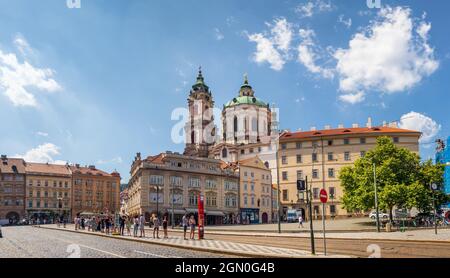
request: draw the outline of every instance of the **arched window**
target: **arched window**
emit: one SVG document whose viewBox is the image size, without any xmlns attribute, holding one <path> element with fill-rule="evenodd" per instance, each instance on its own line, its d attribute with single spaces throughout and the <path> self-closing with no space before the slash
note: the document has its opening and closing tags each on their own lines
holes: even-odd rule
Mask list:
<svg viewBox="0 0 450 278">
<path fill-rule="evenodd" d="M 226 158 L 228 153 L 226 148 L 225 148 L 223 149 L 222 150 L 222 157 L 225 158 Z"/>
<path fill-rule="evenodd" d="M 258 123 L 257 118 L 252 118 L 252 131 L 253 131 L 257 132 L 258 130 Z"/>
<path fill-rule="evenodd" d="M 191 134 L 191 144 L 195 144 L 195 131 L 192 131 Z"/>
<path fill-rule="evenodd" d="M 234 132 L 237 132 L 238 130 L 238 120 L 236 115 L 234 118 Z"/>
<path fill-rule="evenodd" d="M 269 168 L 269 162 L 267 160 L 264 164 L 266 168 Z"/>
</svg>

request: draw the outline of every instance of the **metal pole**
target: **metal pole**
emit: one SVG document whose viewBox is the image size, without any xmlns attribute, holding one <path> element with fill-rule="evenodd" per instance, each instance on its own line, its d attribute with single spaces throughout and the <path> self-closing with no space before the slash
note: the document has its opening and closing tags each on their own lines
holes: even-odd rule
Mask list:
<svg viewBox="0 0 450 278">
<path fill-rule="evenodd" d="M 157 184 L 157 197 L 156 195 L 157 199 L 157 218 L 159 218 L 159 187 Z"/>
<path fill-rule="evenodd" d="M 306 175 L 305 179 L 306 189 L 307 201 L 309 205 L 309 212 L 310 230 L 311 248 L 311 252 L 314 256 L 315 255 L 315 251 L 314 232 L 313 228 L 312 209 L 312 196 L 311 194 L 312 190 L 309 190 L 308 187 L 308 178 Z"/>
<path fill-rule="evenodd" d="M 379 216 L 378 199 L 377 187 L 376 178 L 376 167 L 375 163 L 373 163 L 374 181 L 375 199 L 376 218 L 376 220 L 377 232 L 380 233 L 380 225 Z"/>
<path fill-rule="evenodd" d="M 432 196 L 434 211 L 434 221 L 435 231 L 435 235 L 437 235 L 437 217 L 436 219 L 437 212 L 435 202 L 434 190 L 432 190 Z"/>
<path fill-rule="evenodd" d="M 280 192 L 281 194 L 280 186 L 279 167 L 279 138 L 280 138 L 278 134 L 278 138 L 276 142 L 276 160 L 277 178 L 277 189 L 278 197 L 277 195 L 278 201 L 278 233 L 281 233 L 281 204 Z"/>
<path fill-rule="evenodd" d="M 326 243 L 326 235 L 325 220 L 326 214 L 325 203 L 322 203 L 322 220 L 323 236 L 324 254 L 325 255 L 327 254 Z M 323 138 L 321 138 L 321 142 L 322 160 L 322 177 L 323 189 L 325 189 L 325 172 L 324 159 L 325 161 L 324 152 L 324 143 Z"/>
<path fill-rule="evenodd" d="M 174 219 L 174 184 L 172 184 L 172 211 L 171 220 L 172 224 L 172 228 L 173 230 L 175 226 Z"/>
</svg>

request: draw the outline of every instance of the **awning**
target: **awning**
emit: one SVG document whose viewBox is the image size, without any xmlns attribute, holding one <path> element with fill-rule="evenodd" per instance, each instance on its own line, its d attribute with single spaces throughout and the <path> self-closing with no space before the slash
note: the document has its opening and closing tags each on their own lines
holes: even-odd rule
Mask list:
<svg viewBox="0 0 450 278">
<path fill-rule="evenodd" d="M 187 208 L 184 210 L 188 213 L 198 213 L 198 209 Z"/>
<path fill-rule="evenodd" d="M 207 210 L 206 215 L 211 216 L 224 216 L 224 213 L 221 211 L 208 211 Z"/>
<path fill-rule="evenodd" d="M 184 214 L 182 215 L 186 214 L 186 211 L 182 209 L 174 209 L 173 212 L 174 210 L 174 214 Z M 167 213 L 171 214 L 172 213 L 172 209 L 168 209 L 167 212 Z"/>
</svg>

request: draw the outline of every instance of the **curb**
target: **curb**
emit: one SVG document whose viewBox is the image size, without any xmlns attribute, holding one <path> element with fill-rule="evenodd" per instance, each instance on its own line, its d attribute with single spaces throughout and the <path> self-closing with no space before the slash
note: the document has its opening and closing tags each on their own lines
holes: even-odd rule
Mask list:
<svg viewBox="0 0 450 278">
<path fill-rule="evenodd" d="M 436 240 L 410 239 L 402 239 L 380 238 L 348 238 L 336 237 L 327 233 L 326 239 L 345 240 L 353 240 L 376 241 L 400 242 L 432 243 L 450 244 L 450 240 Z M 233 232 L 219 231 L 205 231 L 205 235 L 214 235 L 235 236 L 258 237 L 274 237 L 279 238 L 281 237 L 289 239 L 306 238 L 310 238 L 308 237 L 296 236 L 284 234 L 249 234 Z M 323 236 L 318 235 L 314 234 L 316 238 L 323 238 Z M 183 232 L 180 230 L 172 230 L 172 232 Z"/>
<path fill-rule="evenodd" d="M 125 240 L 128 241 L 144 243 L 164 246 L 168 246 L 182 249 L 186 249 L 205 252 L 223 254 L 234 255 L 245 256 L 253 258 L 328 258 L 328 256 L 318 255 L 293 256 L 285 255 L 267 255 L 257 254 L 249 252 L 243 251 L 219 250 L 213 249 L 209 249 L 205 247 L 191 246 L 185 246 L 176 244 L 161 242 L 152 242 L 144 240 L 137 238 L 128 238 L 111 236 L 102 234 L 87 232 L 80 232 L 72 230 L 68 230 L 59 228 L 43 227 L 35 227 L 38 228 L 52 230 L 64 231 L 69 232 L 80 234 L 84 234 L 91 235 L 113 239 Z"/>
</svg>

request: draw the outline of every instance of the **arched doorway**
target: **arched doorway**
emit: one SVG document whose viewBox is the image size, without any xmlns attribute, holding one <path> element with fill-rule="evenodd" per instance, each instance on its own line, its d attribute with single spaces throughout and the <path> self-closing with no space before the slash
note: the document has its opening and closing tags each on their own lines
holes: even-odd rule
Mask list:
<svg viewBox="0 0 450 278">
<path fill-rule="evenodd" d="M 262 215 L 262 222 L 263 224 L 267 224 L 268 222 L 268 214 L 264 212 Z"/>
<path fill-rule="evenodd" d="M 9 221 L 9 224 L 15 224 L 19 222 L 20 215 L 16 212 L 10 212 L 8 213 L 7 213 L 6 217 Z"/>
</svg>

